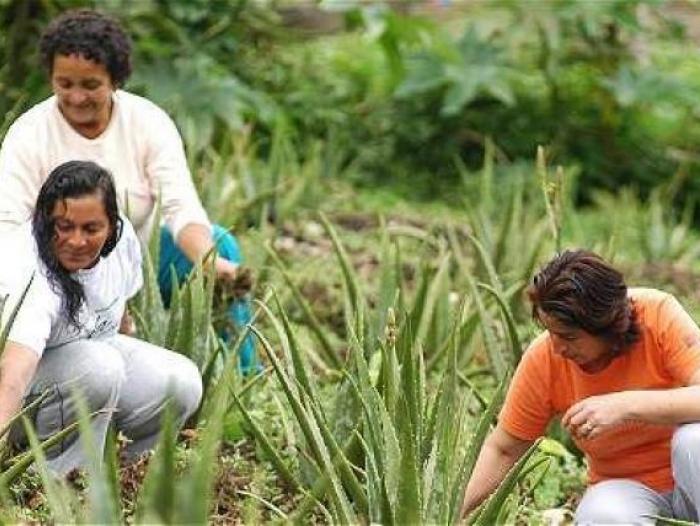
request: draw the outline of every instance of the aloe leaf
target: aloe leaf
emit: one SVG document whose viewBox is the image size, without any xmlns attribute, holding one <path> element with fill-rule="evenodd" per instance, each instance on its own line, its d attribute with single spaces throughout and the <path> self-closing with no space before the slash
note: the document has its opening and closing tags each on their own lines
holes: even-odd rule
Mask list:
<svg viewBox="0 0 700 526">
<path fill-rule="evenodd" d="M 692 526 L 697 524 L 697 523 L 656 515 L 644 515 L 644 517 L 654 520 L 657 526 Z"/>
<path fill-rule="evenodd" d="M 382 385 L 381 390 L 387 410 L 393 413 L 395 409 L 399 395 L 400 371 L 397 354 L 396 344 L 397 330 L 398 330 L 393 309 L 389 309 L 387 316 L 387 321 L 385 329 L 386 333 L 386 344 L 380 344 L 380 351 L 382 354 Z"/>
<path fill-rule="evenodd" d="M 275 354 L 270 344 L 257 328 L 251 326 L 251 330 L 255 333 L 261 344 L 263 349 L 274 368 L 277 377 L 280 383 L 307 441 L 322 472 L 328 476 L 330 481 L 330 495 L 336 512 L 343 523 L 351 523 L 354 516 L 341 485 L 338 474 L 332 465 L 328 451 L 313 416 L 309 414 L 297 393 L 299 392 L 293 385 Z"/>
<path fill-rule="evenodd" d="M 121 503 L 121 490 L 119 472 L 119 456 L 117 446 L 117 438 L 113 428 L 109 429 L 105 445 L 105 475 L 111 501 L 113 502 L 116 509 L 116 514 L 121 518 L 123 514 Z"/>
<path fill-rule="evenodd" d="M 175 345 L 179 337 L 179 333 L 181 329 L 183 322 L 182 318 L 181 299 L 182 294 L 184 294 L 184 290 L 178 287 L 178 279 L 175 269 L 172 265 L 170 268 L 172 288 L 170 298 L 169 316 L 167 326 L 165 343 L 164 347 L 170 349 L 176 350 Z"/>
<path fill-rule="evenodd" d="M 318 400 L 319 396 L 307 370 L 307 366 L 298 344 L 296 337 L 284 310 L 281 305 L 276 295 L 273 295 L 276 304 L 286 338 L 281 341 L 283 345 L 287 344 L 287 354 L 291 357 L 294 370 L 295 377 L 299 383 L 311 400 Z"/>
<path fill-rule="evenodd" d="M 200 460 L 193 464 L 177 486 L 176 493 L 174 522 L 190 524 L 203 524 L 207 522 L 213 493 L 213 485 L 218 471 L 211 468 L 217 465 L 217 455 L 223 432 L 224 412 L 228 406 L 228 395 L 229 389 L 224 384 L 213 392 L 211 406 L 213 410 L 207 415 L 206 424 L 202 428 L 201 440 L 195 448 L 194 455 Z"/>
<path fill-rule="evenodd" d="M 479 282 L 478 286 L 488 292 L 494 297 L 506 323 L 506 327 L 511 344 L 511 350 L 513 358 L 513 364 L 516 365 L 522 357 L 522 343 L 518 334 L 516 325 L 513 314 L 510 309 L 503 295 L 490 286 Z"/>
<path fill-rule="evenodd" d="M 104 524 L 109 523 L 116 523 L 121 521 L 120 500 L 114 501 L 110 498 L 112 494 L 111 485 L 106 471 L 103 467 L 103 445 L 98 443 L 95 437 L 86 400 L 79 390 L 74 390 L 71 394 L 72 401 L 77 409 L 78 419 L 78 425 L 80 432 L 80 440 L 86 462 L 87 471 L 90 478 L 89 491 L 89 520 L 94 523 Z"/>
<path fill-rule="evenodd" d="M 502 292 L 503 288 L 499 277 L 492 260 L 481 242 L 473 235 L 469 233 L 465 234 L 475 248 L 481 262 L 487 273 L 490 283 L 495 290 Z"/>
<path fill-rule="evenodd" d="M 486 308 L 480 294 L 476 283 L 470 274 L 465 274 L 466 281 L 472 295 L 477 312 L 479 313 L 481 332 L 488 357 L 496 374 L 499 379 L 503 377 L 507 368 L 507 364 L 502 353 L 499 348 L 491 328 L 493 321 Z"/>
<path fill-rule="evenodd" d="M 50 508 L 53 520 L 58 524 L 67 524 L 76 522 L 70 507 L 70 501 L 64 488 L 60 487 L 55 477 L 49 470 L 44 452 L 49 446 L 44 444 L 40 444 L 36 433 L 28 418 L 23 416 L 22 420 L 27 438 L 29 442 L 31 455 L 36 459 L 37 468 L 43 484 L 43 488 Z M 72 432 L 78 428 L 76 422 L 70 430 Z"/>
<path fill-rule="evenodd" d="M 414 342 L 425 341 L 430 323 L 433 319 L 433 315 L 437 301 L 444 292 L 444 282 L 447 273 L 450 256 L 445 254 L 440 261 L 437 271 L 428 285 L 426 291 L 425 296 L 416 300 L 421 301 L 418 319 L 414 318 L 416 321 L 416 331 L 414 337 Z"/>
<path fill-rule="evenodd" d="M 303 524 L 308 516 L 317 506 L 325 509 L 322 503 L 322 499 L 327 493 L 331 484 L 331 478 L 327 475 L 323 474 L 312 487 L 296 509 L 294 513 L 290 518 L 290 522 L 294 524 Z M 353 452 L 359 447 L 361 440 L 359 434 L 352 434 L 342 448 L 346 457 L 353 457 Z"/>
<path fill-rule="evenodd" d="M 397 416 L 399 442 L 401 446 L 401 459 L 398 498 L 396 506 L 396 523 L 401 524 L 418 524 L 423 522 L 421 515 L 422 506 L 421 481 L 418 466 L 419 462 L 414 433 L 415 429 L 407 415 L 411 412 L 408 401 L 402 398 L 399 403 L 400 412 Z"/>
<path fill-rule="evenodd" d="M 478 311 L 474 311 L 469 316 L 461 325 L 459 317 L 455 318 L 453 330 L 447 336 L 436 352 L 428 358 L 426 366 L 428 370 L 434 370 L 452 346 L 457 346 L 461 349 L 466 348 L 479 326 L 480 320 Z M 467 362 L 471 356 L 470 353 L 464 352 L 461 357 L 461 362 Z M 463 306 L 460 311 L 464 310 Z"/>
<path fill-rule="evenodd" d="M 293 488 L 298 491 L 305 491 L 304 487 L 292 472 L 277 451 L 277 449 L 270 441 L 267 437 L 267 433 L 261 428 L 243 404 L 240 398 L 233 390 L 231 394 L 233 401 L 240 411 L 256 440 L 260 444 L 268 459 L 275 465 L 275 469 L 286 482 Z"/>
<path fill-rule="evenodd" d="M 403 427 L 411 427 L 411 435 L 415 441 L 412 450 L 417 453 L 422 437 L 422 423 L 423 409 L 419 393 L 421 379 L 420 369 L 417 357 L 418 351 L 413 344 L 414 340 L 411 320 L 407 317 L 398 338 L 398 352 L 400 364 L 400 380 L 404 396 L 398 399 L 398 414 L 401 418 L 397 421 L 407 424 Z"/>
<path fill-rule="evenodd" d="M 356 273 L 350 261 L 346 251 L 335 230 L 325 215 L 321 212 L 319 215 L 322 225 L 331 239 L 337 259 L 338 259 L 344 279 L 344 283 L 347 288 L 350 298 L 353 312 L 357 311 L 362 300 L 361 290 L 359 284 Z"/>
<path fill-rule="evenodd" d="M 470 518 L 470 524 L 489 526 L 495 523 L 508 497 L 512 495 L 516 484 L 521 479 L 522 473 L 525 469 L 532 455 L 536 453 L 538 449 L 538 441 L 536 441 L 528 450 L 515 464 L 510 470 L 496 490 L 482 506 L 474 519 Z"/>
<path fill-rule="evenodd" d="M 22 410 L 11 418 L 0 432 L 0 437 L 4 437 L 14 425 L 18 423 L 24 416 L 28 416 L 36 409 L 51 395 L 53 391 L 49 389 L 44 391 L 35 399 L 30 403 L 23 407 Z"/>
<path fill-rule="evenodd" d="M 180 318 L 179 328 L 176 339 L 172 348 L 178 352 L 187 356 L 197 363 L 194 346 L 195 336 L 195 326 L 196 322 L 195 315 L 195 288 L 191 283 L 187 283 L 181 288 L 182 302 L 179 306 Z"/>
<path fill-rule="evenodd" d="M 0 356 L 4 351 L 11 328 L 18 314 L 20 309 L 24 302 L 32 284 L 35 276 L 33 272 L 18 301 L 14 307 L 0 332 Z M 3 300 L 3 311 L 5 304 Z"/>
<path fill-rule="evenodd" d="M 275 250 L 267 244 L 266 249 L 271 259 L 279 271 L 290 290 L 295 300 L 300 307 L 309 326 L 312 332 L 316 336 L 325 357 L 332 366 L 338 369 L 342 368 L 342 361 L 338 353 L 329 340 L 325 330 L 301 292 L 289 275 Z"/>
<path fill-rule="evenodd" d="M 175 470 L 175 448 L 176 436 L 171 403 L 167 405 L 161 420 L 162 429 L 158 444 L 149 462 L 149 469 L 138 498 L 136 513 L 137 520 L 141 523 L 154 521 L 166 524 L 172 524 L 174 520 L 176 495 L 175 490 L 176 475 Z"/>
<path fill-rule="evenodd" d="M 366 494 L 355 473 L 352 466 L 328 428 L 318 408 L 314 402 L 310 402 L 308 406 L 315 418 L 316 424 L 321 436 L 324 440 L 334 464 L 337 466 L 341 480 L 352 496 L 356 506 L 364 513 L 366 514 L 368 510 L 368 504 Z"/>
<path fill-rule="evenodd" d="M 492 424 L 502 404 L 505 397 L 510 379 L 510 374 L 506 373 L 500 382 L 487 408 L 482 415 L 471 438 L 466 452 L 458 472 L 457 477 L 451 490 L 452 495 L 451 498 L 452 522 L 457 522 L 459 514 L 466 484 L 471 477 L 480 451 Z"/>
<path fill-rule="evenodd" d="M 461 371 L 457 371 L 457 375 L 460 382 L 467 386 L 471 393 L 480 405 L 482 409 L 486 409 L 489 405 L 487 401 L 483 397 L 476 386 L 470 381 L 468 377 L 464 375 Z"/>
<path fill-rule="evenodd" d="M 501 227 L 497 239 L 493 257 L 493 264 L 496 269 L 500 269 L 507 252 L 508 242 L 512 233 L 515 232 L 519 237 L 520 233 L 520 225 L 516 223 L 516 218 L 521 207 L 523 195 L 522 185 L 517 185 L 508 203 L 505 213 L 501 219 Z"/>
</svg>

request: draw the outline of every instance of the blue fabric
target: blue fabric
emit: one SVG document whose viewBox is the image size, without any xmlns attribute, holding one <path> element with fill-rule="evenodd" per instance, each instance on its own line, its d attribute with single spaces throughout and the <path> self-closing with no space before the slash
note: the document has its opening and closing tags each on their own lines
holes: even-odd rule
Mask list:
<svg viewBox="0 0 700 526">
<path fill-rule="evenodd" d="M 179 283 L 185 280 L 192 269 L 193 265 L 179 248 L 169 230 L 165 227 L 161 227 L 160 234 L 160 257 L 158 273 L 158 282 L 164 305 L 169 306 L 173 285 L 171 267 L 173 267 Z M 230 262 L 237 264 L 242 264 L 242 257 L 239 245 L 235 237 L 226 229 L 218 225 L 212 225 L 212 238 L 215 244 L 219 255 Z M 254 341 L 252 335 L 248 334 L 242 344 L 239 351 L 241 371 L 245 374 L 258 372 L 262 367 L 257 363 Z M 228 314 L 237 329 L 241 330 L 252 320 L 249 299 L 244 299 L 234 300 L 228 308 Z M 235 335 L 226 333 L 222 335 L 226 341 L 231 341 Z"/>
</svg>

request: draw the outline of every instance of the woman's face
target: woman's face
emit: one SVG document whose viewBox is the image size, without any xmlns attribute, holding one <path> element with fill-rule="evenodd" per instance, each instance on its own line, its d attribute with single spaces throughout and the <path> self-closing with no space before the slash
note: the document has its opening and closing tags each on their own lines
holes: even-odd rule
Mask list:
<svg viewBox="0 0 700 526">
<path fill-rule="evenodd" d="M 539 317 L 542 323 L 548 331 L 553 343 L 554 352 L 575 363 L 586 372 L 598 372 L 608 364 L 613 356 L 609 342 L 582 329 L 565 325 L 554 317 L 549 315 L 545 312 L 540 312 Z"/>
<path fill-rule="evenodd" d="M 94 138 L 103 132 L 109 122 L 111 111 L 111 97 L 114 87 L 109 74 L 104 65 L 87 59 L 79 55 L 58 55 L 54 57 L 51 79 L 52 90 L 57 97 L 60 110 L 67 121 L 77 132 L 89 138 Z"/>
<path fill-rule="evenodd" d="M 101 194 L 97 193 L 57 201 L 51 215 L 55 225 L 55 232 L 53 249 L 59 262 L 67 271 L 71 272 L 92 267 L 97 262 L 103 247 L 112 232 L 112 228 L 106 213 Z"/>
</svg>

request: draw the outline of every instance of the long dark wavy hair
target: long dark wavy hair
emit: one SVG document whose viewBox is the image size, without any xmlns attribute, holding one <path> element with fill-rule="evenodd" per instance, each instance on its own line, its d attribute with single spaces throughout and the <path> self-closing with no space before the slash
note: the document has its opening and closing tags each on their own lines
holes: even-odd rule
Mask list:
<svg viewBox="0 0 700 526">
<path fill-rule="evenodd" d="M 526 293 L 532 305 L 532 316 L 541 322 L 540 315 L 544 312 L 566 326 L 582 329 L 591 334 L 602 338 L 611 344 L 611 352 L 617 356 L 640 338 L 640 330 L 631 299 L 627 296 L 627 287 L 621 273 L 607 263 L 597 254 L 584 250 L 568 250 L 559 254 L 546 264 L 535 276 Z"/>
<path fill-rule="evenodd" d="M 52 214 L 57 203 L 68 198 L 76 198 L 91 195 L 100 195 L 110 226 L 111 231 L 100 253 L 100 257 L 105 257 L 112 252 L 121 236 L 123 223 L 119 215 L 115 186 L 109 172 L 95 163 L 87 161 L 70 161 L 56 167 L 40 189 L 32 219 L 32 230 L 36 241 L 39 256 L 46 268 L 48 281 L 53 291 L 62 297 L 62 309 L 71 324 L 79 327 L 78 312 L 86 297 L 82 285 L 73 275 L 61 265 L 55 253 L 56 227 Z"/>
</svg>

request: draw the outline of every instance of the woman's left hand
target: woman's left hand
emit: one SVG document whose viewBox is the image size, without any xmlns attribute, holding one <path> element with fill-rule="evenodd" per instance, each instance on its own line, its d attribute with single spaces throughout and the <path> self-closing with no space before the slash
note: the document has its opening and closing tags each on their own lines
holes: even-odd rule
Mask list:
<svg viewBox="0 0 700 526">
<path fill-rule="evenodd" d="M 620 425 L 629 419 L 627 408 L 627 392 L 617 392 L 603 395 L 591 396 L 576 403 L 569 408 L 562 418 L 562 423 L 571 434 L 580 439 L 590 439 L 595 438 L 610 429 Z"/>
<path fill-rule="evenodd" d="M 215 268 L 217 279 L 228 282 L 232 282 L 236 279 L 239 266 L 221 257 L 217 257 L 215 263 Z"/>
<path fill-rule="evenodd" d="M 224 285 L 226 290 L 236 298 L 240 298 L 245 296 L 252 290 L 254 281 L 252 272 L 248 267 L 238 266 L 218 256 L 216 263 L 216 269 L 217 277 Z"/>
</svg>

